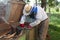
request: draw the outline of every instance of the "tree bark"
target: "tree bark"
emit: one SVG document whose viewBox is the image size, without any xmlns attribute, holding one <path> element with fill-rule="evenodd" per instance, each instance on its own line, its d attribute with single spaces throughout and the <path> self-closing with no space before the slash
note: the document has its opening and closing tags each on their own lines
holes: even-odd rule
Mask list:
<svg viewBox="0 0 60 40">
<path fill-rule="evenodd" d="M 46 10 L 46 0 L 41 0 L 41 7 L 45 9 L 43 10 Z"/>
</svg>

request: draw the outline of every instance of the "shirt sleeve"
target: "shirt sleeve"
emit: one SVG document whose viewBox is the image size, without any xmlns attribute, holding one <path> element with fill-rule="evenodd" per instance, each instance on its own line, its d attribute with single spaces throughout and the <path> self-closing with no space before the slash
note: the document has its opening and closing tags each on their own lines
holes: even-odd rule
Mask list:
<svg viewBox="0 0 60 40">
<path fill-rule="evenodd" d="M 36 20 L 34 22 L 30 23 L 30 26 L 34 27 L 35 26 L 39 24 L 42 20 L 42 13 L 41 15 L 42 11 L 41 13 L 39 6 L 37 12 L 36 16 Z"/>
<path fill-rule="evenodd" d="M 22 24 L 24 24 L 26 16 L 24 15 L 23 15 L 19 23 Z"/>
</svg>

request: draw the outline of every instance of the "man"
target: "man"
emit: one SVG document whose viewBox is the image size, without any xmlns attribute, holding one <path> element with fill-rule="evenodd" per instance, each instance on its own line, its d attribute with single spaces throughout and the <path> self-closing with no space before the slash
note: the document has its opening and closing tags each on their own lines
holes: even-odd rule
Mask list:
<svg viewBox="0 0 60 40">
<path fill-rule="evenodd" d="M 45 40 L 48 28 L 48 24 L 49 20 L 48 22 L 48 17 L 45 11 L 38 5 L 36 6 L 37 5 L 26 4 L 23 10 L 23 15 L 20 21 L 20 26 L 21 28 L 25 28 L 25 27 L 29 29 L 30 29 L 38 25 L 39 25 L 38 30 L 39 35 L 37 34 L 39 36 L 37 36 L 39 40 Z M 26 24 L 27 22 L 27 26 Z M 36 38 L 36 40 L 37 40 L 37 39 Z"/>
</svg>

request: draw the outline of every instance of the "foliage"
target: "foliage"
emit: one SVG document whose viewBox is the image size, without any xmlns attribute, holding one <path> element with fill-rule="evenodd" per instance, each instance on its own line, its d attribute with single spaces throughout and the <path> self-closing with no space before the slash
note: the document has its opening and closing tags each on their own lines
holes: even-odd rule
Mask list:
<svg viewBox="0 0 60 40">
<path fill-rule="evenodd" d="M 56 0 L 48 0 L 48 3 L 50 7 L 53 7 L 58 5 L 60 3 Z"/>
<path fill-rule="evenodd" d="M 28 0 L 27 0 L 27 2 L 31 2 Z"/>
<path fill-rule="evenodd" d="M 53 13 L 55 14 L 51 14 L 50 19 L 49 31 L 50 37 L 51 37 L 50 40 L 60 40 L 60 14 L 57 14 Z"/>
<path fill-rule="evenodd" d="M 59 12 L 59 8 L 56 8 L 56 11 Z"/>
<path fill-rule="evenodd" d="M 56 1 L 56 5 L 60 4 L 58 3 L 60 2 Z"/>
<path fill-rule="evenodd" d="M 48 3 L 50 7 L 55 6 L 54 3 L 55 5 L 55 0 L 48 0 Z"/>
<path fill-rule="evenodd" d="M 39 3 L 41 0 L 38 0 Z"/>
</svg>

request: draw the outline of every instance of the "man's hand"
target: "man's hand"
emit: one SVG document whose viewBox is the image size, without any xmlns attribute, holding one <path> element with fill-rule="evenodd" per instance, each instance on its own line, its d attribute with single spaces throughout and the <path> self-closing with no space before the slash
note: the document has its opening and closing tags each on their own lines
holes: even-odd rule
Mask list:
<svg viewBox="0 0 60 40">
<path fill-rule="evenodd" d="M 32 26 L 30 25 L 27 26 L 28 29 L 32 29 Z"/>
<path fill-rule="evenodd" d="M 26 27 L 25 26 L 25 24 L 20 24 L 19 26 L 22 28 Z"/>
</svg>

